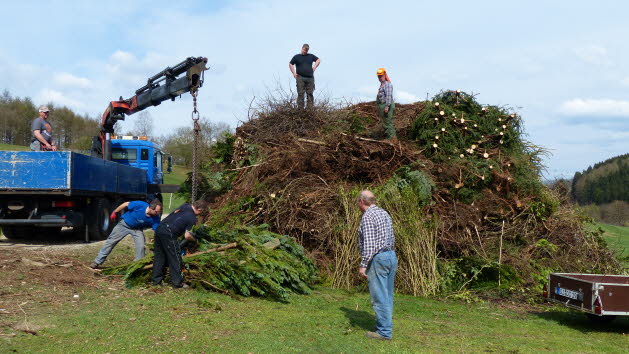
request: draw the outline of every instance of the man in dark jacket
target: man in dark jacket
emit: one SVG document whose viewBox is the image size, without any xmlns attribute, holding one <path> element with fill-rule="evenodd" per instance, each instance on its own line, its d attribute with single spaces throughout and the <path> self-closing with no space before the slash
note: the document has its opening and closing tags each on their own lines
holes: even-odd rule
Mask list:
<svg viewBox="0 0 629 354">
<path fill-rule="evenodd" d="M 154 259 L 152 279 L 153 285 L 160 285 L 164 278 L 166 265 L 170 270 L 170 277 L 173 288 L 179 288 L 183 287 L 182 258 L 178 237 L 182 235 L 188 240 L 194 240 L 194 236 L 190 232 L 192 227 L 196 224 L 196 216 L 203 212 L 207 207 L 207 201 L 199 200 L 191 204 L 183 204 L 167 216 L 160 224 L 155 231 L 154 246 Z"/>
<path fill-rule="evenodd" d="M 307 105 L 309 109 L 313 107 L 314 101 L 313 92 L 315 88 L 314 72 L 320 64 L 320 59 L 313 54 L 309 54 L 309 44 L 304 44 L 301 49 L 301 53 L 294 56 L 289 63 L 289 67 L 296 80 L 297 92 L 298 93 L 297 102 L 299 108 L 303 110 L 304 104 L 304 93 L 306 93 L 308 97 Z"/>
</svg>

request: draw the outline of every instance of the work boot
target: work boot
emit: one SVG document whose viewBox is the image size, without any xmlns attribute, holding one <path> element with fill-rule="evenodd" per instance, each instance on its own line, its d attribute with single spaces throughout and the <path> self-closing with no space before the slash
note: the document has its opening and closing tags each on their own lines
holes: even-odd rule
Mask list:
<svg viewBox="0 0 629 354">
<path fill-rule="evenodd" d="M 373 332 L 369 331 L 367 332 L 366 333 L 366 337 L 371 339 L 384 340 L 391 340 L 391 338 L 388 338 L 381 335 L 376 332 Z"/>
<path fill-rule="evenodd" d="M 100 269 L 100 264 L 98 264 L 94 262 L 93 262 L 88 266 L 92 269 L 96 270 Z"/>
</svg>

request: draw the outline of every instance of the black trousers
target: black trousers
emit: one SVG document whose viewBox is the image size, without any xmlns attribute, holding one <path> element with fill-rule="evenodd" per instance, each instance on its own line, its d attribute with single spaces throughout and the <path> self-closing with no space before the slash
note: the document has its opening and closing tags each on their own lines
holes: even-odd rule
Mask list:
<svg viewBox="0 0 629 354">
<path fill-rule="evenodd" d="M 170 270 L 170 275 L 172 286 L 178 288 L 183 287 L 182 259 L 180 246 L 177 240 L 177 235 L 174 236 L 166 224 L 160 224 L 155 232 L 154 247 L 154 260 L 152 278 L 153 285 L 157 285 L 161 283 L 165 277 L 166 265 Z"/>
</svg>

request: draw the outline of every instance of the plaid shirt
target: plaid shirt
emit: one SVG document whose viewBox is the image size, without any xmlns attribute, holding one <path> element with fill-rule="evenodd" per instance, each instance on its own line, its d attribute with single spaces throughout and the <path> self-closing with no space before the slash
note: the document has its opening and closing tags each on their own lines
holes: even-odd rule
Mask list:
<svg viewBox="0 0 629 354">
<path fill-rule="evenodd" d="M 394 244 L 394 235 L 391 218 L 387 211 L 372 204 L 363 214 L 358 232 L 358 241 L 362 260 L 360 266 L 366 268 L 373 257 L 382 250 L 393 250 Z"/>
<path fill-rule="evenodd" d="M 378 103 L 387 105 L 391 105 L 393 102 L 393 87 L 390 81 L 384 81 L 380 86 L 378 92 L 377 99 Z"/>
</svg>

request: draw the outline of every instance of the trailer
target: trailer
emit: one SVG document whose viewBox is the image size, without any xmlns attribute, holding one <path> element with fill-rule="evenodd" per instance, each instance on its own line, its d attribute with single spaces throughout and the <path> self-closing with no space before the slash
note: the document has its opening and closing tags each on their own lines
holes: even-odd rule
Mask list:
<svg viewBox="0 0 629 354">
<path fill-rule="evenodd" d="M 178 186 L 163 184 L 162 154 L 158 146 L 152 142 L 131 137 L 130 139 L 111 140 L 115 159 L 111 161 L 74 152 L 0 151 L 0 226 L 5 236 L 9 239 L 53 237 L 59 234 L 63 228 L 70 228 L 88 241 L 105 239 L 116 225 L 108 219 L 112 211 L 125 201 L 161 199 L 161 193 L 171 193 L 177 190 Z"/>
<path fill-rule="evenodd" d="M 562 304 L 570 308 L 584 312 L 593 320 L 599 322 L 607 322 L 612 320 L 617 316 L 629 316 L 629 276 L 619 275 L 581 274 L 573 273 L 551 273 L 548 278 L 548 282 L 544 286 L 544 296 L 548 301 Z"/>
</svg>

